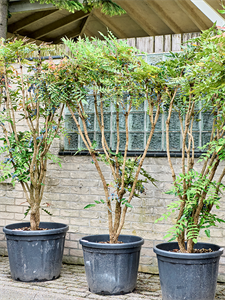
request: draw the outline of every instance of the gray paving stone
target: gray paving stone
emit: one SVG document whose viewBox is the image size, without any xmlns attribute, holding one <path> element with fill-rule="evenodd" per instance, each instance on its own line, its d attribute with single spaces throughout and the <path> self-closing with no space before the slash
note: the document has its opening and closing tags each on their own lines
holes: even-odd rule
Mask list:
<svg viewBox="0 0 225 300">
<path fill-rule="evenodd" d="M 155 275 L 140 273 L 138 274 L 137 287 L 135 291 L 129 294 L 116 296 L 106 296 L 96 295 L 89 292 L 86 280 L 85 271 L 83 266 L 63 264 L 60 278 L 53 281 L 39 282 L 34 282 L 28 283 L 15 281 L 11 278 L 8 260 L 8 257 L 0 257 L 0 300 L 79 300 L 83 299 L 90 300 L 121 300 L 162 300 L 162 298 L 159 277 Z M 215 300 L 225 300 L 225 283 L 217 283 L 217 291 Z"/>
</svg>

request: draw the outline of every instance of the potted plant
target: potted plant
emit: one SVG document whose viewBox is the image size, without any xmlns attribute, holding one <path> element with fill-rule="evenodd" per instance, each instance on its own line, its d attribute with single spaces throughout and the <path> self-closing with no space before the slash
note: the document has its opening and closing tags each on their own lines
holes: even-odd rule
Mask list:
<svg viewBox="0 0 225 300">
<path fill-rule="evenodd" d="M 109 235 L 88 235 L 80 240 L 83 248 L 86 275 L 90 291 L 95 293 L 110 294 L 118 294 L 132 292 L 136 285 L 138 266 L 141 246 L 144 241 L 140 237 L 120 234 L 124 224 L 127 210 L 132 207 L 131 203 L 132 197 L 139 197 L 139 194 L 145 192 L 144 184 L 148 181 L 155 183 L 154 179 L 144 170 L 143 165 L 159 116 L 162 102 L 161 93 L 161 81 L 158 68 L 147 64 L 135 56 L 137 49 L 128 46 L 124 41 L 118 41 L 110 34 L 102 41 L 95 39 L 80 39 L 76 42 L 64 39 L 64 43 L 69 49 L 71 53 L 69 60 L 71 76 L 68 80 L 73 89 L 67 99 L 66 103 L 78 132 L 82 139 L 85 148 L 89 153 L 101 179 L 105 195 L 100 201 L 93 199 L 93 203 L 87 205 L 85 209 L 98 205 L 103 205 L 108 216 Z M 151 126 L 141 155 L 133 158 L 128 158 L 129 144 L 131 138 L 129 126 L 129 121 L 132 110 L 137 109 L 146 100 L 148 104 L 148 115 Z M 114 127 L 116 132 L 111 146 L 107 131 L 108 123 L 106 111 L 111 107 L 116 115 Z M 88 111 L 88 105 L 93 105 L 98 127 L 101 129 L 96 141 L 92 137 L 90 129 L 91 121 Z M 112 175 L 112 180 L 106 180 L 104 173 L 106 166 Z M 94 103 L 88 103 L 87 97 L 92 92 L 94 97 Z M 124 133 L 120 132 L 122 126 Z"/>
<path fill-rule="evenodd" d="M 61 81 L 61 75 L 66 71 L 63 66 L 63 60 L 56 66 L 51 63 L 43 63 L 41 52 L 49 52 L 49 46 L 42 44 L 38 46 L 25 40 L 19 40 L 9 41 L 1 40 L 0 47 L 0 70 L 1 74 L 0 93 L 0 127 L 2 132 L 0 152 L 2 156 L 0 164 L 1 171 L 0 182 L 7 180 L 13 184 L 17 182 L 21 184 L 28 207 L 25 216 L 30 212 L 30 222 L 13 224 L 5 226 L 3 230 L 6 236 L 12 279 L 24 281 L 47 280 L 56 278 L 60 275 L 65 236 L 69 226 L 64 224 L 48 222 L 40 223 L 40 209 L 50 213 L 41 204 L 44 191 L 48 159 L 60 163 L 59 159 L 50 152 L 50 147 L 54 139 L 59 136 L 59 132 L 62 131 L 63 109 L 64 105 L 60 105 L 63 96 L 63 85 Z M 37 58 L 29 62 L 28 58 L 36 54 Z"/>
<path fill-rule="evenodd" d="M 163 299 L 179 300 L 184 299 L 213 300 L 215 296 L 219 259 L 223 251 L 218 245 L 196 242 L 202 229 L 209 238 L 210 236 L 210 227 L 225 221 L 216 216 L 215 209 L 219 209 L 219 202 L 222 191 L 225 187 L 222 181 L 225 174 L 225 168 L 220 164 L 225 158 L 225 141 L 224 134 L 225 130 L 224 91 L 224 36 L 222 32 L 214 28 L 203 32 L 201 36 L 192 41 L 184 48 L 182 53 L 175 55 L 173 60 L 166 62 L 163 68 L 170 78 L 164 91 L 168 97 L 166 131 L 167 152 L 168 160 L 171 169 L 173 181 L 173 188 L 167 193 L 177 196 L 177 200 L 168 205 L 168 212 L 156 221 L 166 219 L 177 210 L 176 222 L 165 237 L 172 237 L 170 241 L 177 239 L 177 242 L 162 243 L 153 248 L 157 255 Z M 170 132 L 170 123 L 174 115 L 179 119 L 182 136 L 181 155 L 181 173 L 176 175 L 171 155 L 171 142 L 174 134 Z M 202 153 L 199 159 L 195 158 L 196 145 L 199 141 L 195 131 L 198 131 L 200 118 L 203 126 L 208 128 L 203 129 L 200 149 Z M 208 133 L 203 132 L 208 129 Z"/>
</svg>

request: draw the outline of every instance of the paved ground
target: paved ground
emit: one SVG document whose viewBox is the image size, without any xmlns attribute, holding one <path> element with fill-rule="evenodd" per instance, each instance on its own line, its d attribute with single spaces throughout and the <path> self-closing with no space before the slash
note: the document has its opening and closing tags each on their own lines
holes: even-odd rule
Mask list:
<svg viewBox="0 0 225 300">
<path fill-rule="evenodd" d="M 84 266 L 70 265 L 63 264 L 61 275 L 57 280 L 37 283 L 27 283 L 15 281 L 11 279 L 8 261 L 8 257 L 0 257 L 0 300 L 70 300 L 93 299 L 115 300 L 119 299 L 128 300 L 162 300 L 159 279 L 158 275 L 153 275 L 141 273 L 138 276 L 137 287 L 134 292 L 126 295 L 118 296 L 102 296 L 93 294 L 88 291 L 85 274 Z M 225 300 L 225 284 L 218 283 L 217 288 L 216 299 Z"/>
</svg>

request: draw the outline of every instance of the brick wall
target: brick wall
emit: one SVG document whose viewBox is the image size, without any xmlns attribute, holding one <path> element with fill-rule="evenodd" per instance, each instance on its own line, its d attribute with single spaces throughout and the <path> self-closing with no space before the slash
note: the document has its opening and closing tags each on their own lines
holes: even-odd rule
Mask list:
<svg viewBox="0 0 225 300">
<path fill-rule="evenodd" d="M 62 169 L 56 164 L 50 163 L 48 167 L 48 178 L 43 200 L 43 203 L 50 203 L 49 211 L 54 215 L 50 216 L 42 212 L 41 221 L 47 221 L 62 222 L 69 225 L 69 231 L 66 238 L 64 257 L 64 262 L 79 264 L 83 264 L 82 251 L 78 241 L 82 237 L 86 235 L 93 234 L 108 233 L 107 224 L 107 212 L 104 205 L 97 205 L 96 207 L 84 210 L 84 206 L 104 196 L 104 192 L 94 165 L 92 164 L 90 156 L 65 156 L 60 158 L 62 159 Z M 166 222 L 162 222 L 155 224 L 154 221 L 166 210 L 166 206 L 170 203 L 172 196 L 163 193 L 171 187 L 171 179 L 170 170 L 166 158 L 152 158 L 146 158 L 145 165 L 145 169 L 154 177 L 158 180 L 157 188 L 150 184 L 147 185 L 147 193 L 140 199 L 133 199 L 132 204 L 134 208 L 129 210 L 126 218 L 126 222 L 122 232 L 124 234 L 131 234 L 140 236 L 144 238 L 145 242 L 142 249 L 140 261 L 140 271 L 154 273 L 158 273 L 156 257 L 153 251 L 153 246 L 163 241 L 163 237 L 166 231 L 175 220 L 172 218 Z M 18 222 L 22 221 L 27 205 L 24 201 L 24 196 L 19 184 L 14 188 L 9 184 L 0 184 L 0 254 L 7 255 L 6 244 L 2 230 L 3 226 L 14 222 Z M 225 247 L 225 226 L 222 224 L 211 230 L 211 238 L 202 235 L 200 239 L 202 241 L 215 243 Z M 220 280 L 225 280 L 225 255 L 221 258 L 220 269 Z M 221 201 L 221 209 L 219 212 L 219 217 L 224 218 L 225 212 L 225 201 Z M 180 158 L 173 158 L 176 171 L 180 170 Z M 104 172 L 109 181 L 111 176 L 109 171 L 106 167 Z M 58 140 L 55 144 L 54 153 L 58 148 Z M 23 221 L 29 221 L 28 216 Z"/>
</svg>

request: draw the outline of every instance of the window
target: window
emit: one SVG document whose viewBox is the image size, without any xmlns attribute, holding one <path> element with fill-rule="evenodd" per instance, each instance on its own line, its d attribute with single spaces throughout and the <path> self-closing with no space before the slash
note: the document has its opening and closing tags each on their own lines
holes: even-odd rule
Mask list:
<svg viewBox="0 0 225 300">
<path fill-rule="evenodd" d="M 129 145 L 128 150 L 132 152 L 142 151 L 144 149 L 151 125 L 147 111 L 147 103 L 143 103 L 138 110 L 134 109 L 131 112 L 129 116 Z M 211 132 L 212 117 L 210 113 L 205 113 L 199 112 L 199 118 L 201 121 L 195 121 L 193 128 L 193 134 L 195 142 L 195 148 L 204 144 L 209 141 Z M 65 119 L 67 135 L 65 139 L 64 147 L 65 151 L 74 151 L 85 148 L 83 141 L 77 132 L 76 126 L 68 110 L 65 110 Z M 165 113 L 160 115 L 149 149 L 149 152 L 166 152 L 166 122 L 167 114 Z M 87 111 L 88 113 L 88 120 L 87 125 L 91 140 L 96 140 L 99 150 L 101 147 L 101 133 L 94 110 L 94 97 L 90 93 L 86 99 L 88 103 Z M 106 141 L 112 150 L 115 150 L 116 140 L 116 114 L 113 106 L 106 108 L 104 116 Z M 173 113 L 170 125 L 170 136 L 171 134 L 170 147 L 171 151 L 178 152 L 181 150 L 182 137 L 180 130 L 180 125 L 178 113 Z M 168 53 L 161 53 L 159 54 L 140 55 L 150 64 L 156 65 L 157 62 L 168 59 Z M 120 124 L 120 138 L 121 136 L 120 150 L 122 151 L 125 146 L 125 120 L 122 113 L 121 115 Z"/>
</svg>

